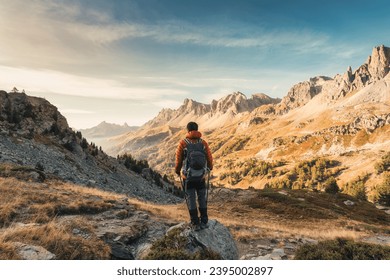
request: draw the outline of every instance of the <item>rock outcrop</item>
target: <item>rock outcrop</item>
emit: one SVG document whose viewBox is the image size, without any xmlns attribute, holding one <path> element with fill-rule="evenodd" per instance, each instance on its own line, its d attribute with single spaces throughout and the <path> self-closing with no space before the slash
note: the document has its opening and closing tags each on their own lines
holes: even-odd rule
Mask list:
<svg viewBox="0 0 390 280">
<path fill-rule="evenodd" d="M 28 96 L 24 93 L 16 92 L 8 93 L 4 91 L 0 91 L 0 132 L 19 135 L 23 137 L 31 138 L 36 135 L 40 135 L 57 136 L 57 139 L 61 141 L 61 145 L 72 141 L 71 132 L 66 119 L 59 112 L 56 107 L 49 103 L 47 100 L 40 98 Z"/>
<path fill-rule="evenodd" d="M 280 106 L 281 113 L 284 113 L 295 108 L 300 107 L 304 105 L 309 102 L 312 98 L 322 92 L 322 88 L 324 84 L 332 79 L 328 77 L 320 76 L 322 77 L 318 77 L 312 78 L 308 81 L 298 83 L 291 88 L 287 94 L 287 96 L 282 99 Z"/>
</svg>

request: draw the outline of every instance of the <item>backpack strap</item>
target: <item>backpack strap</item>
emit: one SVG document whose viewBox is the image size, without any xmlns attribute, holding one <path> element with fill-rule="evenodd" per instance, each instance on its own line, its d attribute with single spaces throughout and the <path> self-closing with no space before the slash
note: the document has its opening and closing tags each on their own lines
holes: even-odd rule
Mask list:
<svg viewBox="0 0 390 280">
<path fill-rule="evenodd" d="M 194 143 L 188 138 L 185 138 L 184 140 L 186 144 L 190 144 L 203 143 L 203 140 L 200 138 L 198 138 L 198 141 Z"/>
</svg>

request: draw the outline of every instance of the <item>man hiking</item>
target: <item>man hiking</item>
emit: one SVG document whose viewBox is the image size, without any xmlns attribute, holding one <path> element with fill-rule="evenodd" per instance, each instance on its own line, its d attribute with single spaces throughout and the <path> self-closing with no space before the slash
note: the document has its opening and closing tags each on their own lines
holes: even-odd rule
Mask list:
<svg viewBox="0 0 390 280">
<path fill-rule="evenodd" d="M 189 122 L 187 125 L 187 131 L 186 138 L 181 140 L 176 150 L 176 156 L 175 173 L 181 177 L 184 190 L 185 190 L 186 200 L 193 229 L 197 231 L 208 227 L 207 200 L 207 196 L 206 177 L 210 174 L 208 174 L 213 168 L 213 158 L 207 142 L 201 138 L 202 134 L 198 130 L 198 124 L 194 122 Z M 200 219 L 198 213 L 198 206 L 199 207 Z"/>
</svg>

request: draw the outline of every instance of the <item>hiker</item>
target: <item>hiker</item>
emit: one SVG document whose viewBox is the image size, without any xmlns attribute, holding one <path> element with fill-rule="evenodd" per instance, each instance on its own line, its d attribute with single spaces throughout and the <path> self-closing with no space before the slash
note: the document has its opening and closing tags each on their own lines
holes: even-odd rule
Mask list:
<svg viewBox="0 0 390 280">
<path fill-rule="evenodd" d="M 176 151 L 176 156 L 175 173 L 181 178 L 182 186 L 185 192 L 187 205 L 189 212 L 191 223 L 194 230 L 199 231 L 197 230 L 208 228 L 207 200 L 207 196 L 206 177 L 209 176 L 209 172 L 213 169 L 213 158 L 207 142 L 201 138 L 202 134 L 198 130 L 198 124 L 194 122 L 189 122 L 187 125 L 187 131 L 186 138 L 180 141 Z M 200 220 L 198 214 L 198 209 L 199 207 Z"/>
</svg>

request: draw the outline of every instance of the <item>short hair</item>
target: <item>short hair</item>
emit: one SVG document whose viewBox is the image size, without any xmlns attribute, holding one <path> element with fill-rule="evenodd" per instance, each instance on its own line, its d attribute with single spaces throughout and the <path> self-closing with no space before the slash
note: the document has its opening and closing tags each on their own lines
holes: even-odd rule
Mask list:
<svg viewBox="0 0 390 280">
<path fill-rule="evenodd" d="M 194 122 L 189 122 L 187 125 L 187 130 L 190 131 L 197 131 L 198 129 L 198 124 Z"/>
</svg>

